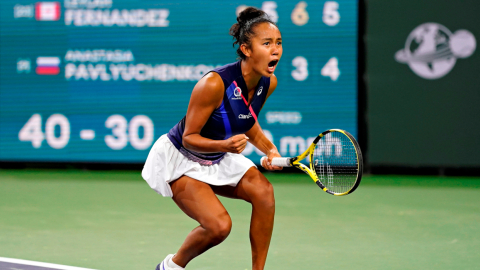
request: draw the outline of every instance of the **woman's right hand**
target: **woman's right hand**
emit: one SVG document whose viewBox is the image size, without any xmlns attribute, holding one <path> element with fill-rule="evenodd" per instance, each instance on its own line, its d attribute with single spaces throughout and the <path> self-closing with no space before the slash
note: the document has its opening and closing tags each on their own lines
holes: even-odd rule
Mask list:
<svg viewBox="0 0 480 270">
<path fill-rule="evenodd" d="M 225 145 L 226 152 L 229 152 L 239 154 L 246 148 L 248 139 L 250 139 L 244 134 L 240 134 L 233 136 L 225 140 L 224 139 Z"/>
</svg>

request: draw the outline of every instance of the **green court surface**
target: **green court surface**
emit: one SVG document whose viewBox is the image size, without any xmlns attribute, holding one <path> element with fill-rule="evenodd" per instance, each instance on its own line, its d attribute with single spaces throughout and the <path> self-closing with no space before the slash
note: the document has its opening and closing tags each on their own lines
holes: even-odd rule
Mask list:
<svg viewBox="0 0 480 270">
<path fill-rule="evenodd" d="M 480 269 L 480 178 L 455 177 L 365 176 L 358 190 L 349 196 L 335 197 L 322 191 L 304 174 L 267 173 L 274 186 L 276 195 L 276 221 L 266 269 Z M 168 253 L 174 253 L 190 230 L 198 224 L 180 211 L 171 199 L 159 196 L 140 178 L 140 172 L 130 171 L 105 172 L 72 170 L 0 170 L 0 257 L 14 258 L 105 270 L 152 270 Z M 251 269 L 250 250 L 248 234 L 251 205 L 238 200 L 222 199 L 233 220 L 233 229 L 226 241 L 191 262 L 186 268 L 200 270 Z"/>
</svg>

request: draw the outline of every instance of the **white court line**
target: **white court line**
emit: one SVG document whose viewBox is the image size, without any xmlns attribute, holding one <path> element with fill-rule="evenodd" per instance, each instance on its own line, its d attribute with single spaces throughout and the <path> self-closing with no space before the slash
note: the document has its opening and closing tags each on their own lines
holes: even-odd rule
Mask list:
<svg viewBox="0 0 480 270">
<path fill-rule="evenodd" d="M 61 265 L 48 263 L 39 262 L 24 260 L 18 259 L 6 258 L 0 257 L 0 262 L 4 262 L 11 263 L 27 265 L 43 267 L 65 270 L 96 270 L 94 269 L 90 269 L 77 267 Z"/>
</svg>

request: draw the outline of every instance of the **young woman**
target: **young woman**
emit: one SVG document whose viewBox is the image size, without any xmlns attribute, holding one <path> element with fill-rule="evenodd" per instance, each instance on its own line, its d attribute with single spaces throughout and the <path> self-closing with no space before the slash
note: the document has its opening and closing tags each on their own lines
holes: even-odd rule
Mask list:
<svg viewBox="0 0 480 270">
<path fill-rule="evenodd" d="M 245 149 L 248 140 L 269 158 L 261 165 L 268 170 L 277 170 L 282 168 L 270 165 L 271 159 L 280 156 L 275 146 L 263 133 L 257 121 L 257 117 L 265 101 L 273 92 L 278 84 L 274 73 L 276 66 L 282 55 L 282 45 L 281 34 L 278 28 L 263 11 L 250 7 L 240 13 L 235 24 L 231 27 L 230 32 L 239 46 L 237 53 L 241 60 L 216 69 L 204 76 L 193 89 L 186 116 L 166 134 L 160 137 L 151 149 L 141 175 L 155 191 L 164 196 L 172 197 L 175 202 L 188 216 L 201 224 L 190 232 L 176 254 L 170 254 L 157 266 L 156 270 L 183 269 L 194 258 L 214 246 L 222 242 L 230 233 L 232 222 L 228 213 L 215 194 L 243 200 L 252 205 L 250 232 L 253 270 L 264 269 L 273 227 L 275 204 L 272 186 L 252 162 L 240 153 Z"/>
</svg>

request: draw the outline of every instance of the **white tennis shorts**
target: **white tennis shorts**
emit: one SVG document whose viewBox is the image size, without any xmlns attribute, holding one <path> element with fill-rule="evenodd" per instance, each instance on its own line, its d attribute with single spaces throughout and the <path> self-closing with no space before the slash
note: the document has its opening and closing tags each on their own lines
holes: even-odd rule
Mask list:
<svg viewBox="0 0 480 270">
<path fill-rule="evenodd" d="M 207 166 L 201 165 L 198 163 L 190 160 L 180 153 L 166 135 L 162 135 L 155 143 L 150 151 L 142 171 L 142 177 L 150 186 L 155 191 L 165 197 L 174 197 L 169 183 L 179 178 L 184 175 L 211 185 L 220 186 L 236 186 L 248 169 L 252 167 L 256 167 L 253 162 L 241 154 L 227 153 L 224 157 L 218 164 Z"/>
</svg>

